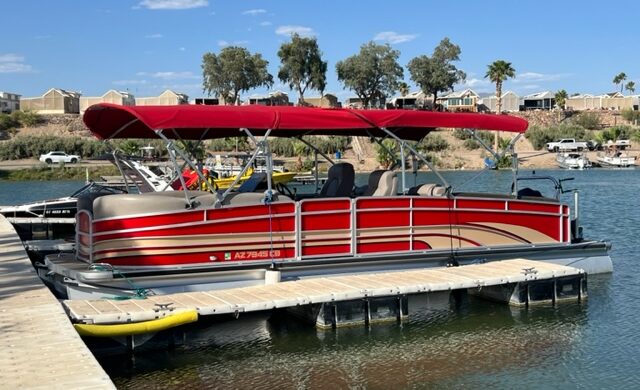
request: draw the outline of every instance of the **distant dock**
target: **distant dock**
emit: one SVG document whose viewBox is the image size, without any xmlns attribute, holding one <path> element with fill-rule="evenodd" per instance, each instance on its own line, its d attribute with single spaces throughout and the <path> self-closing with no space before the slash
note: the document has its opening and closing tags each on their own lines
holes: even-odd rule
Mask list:
<svg viewBox="0 0 640 390">
<path fill-rule="evenodd" d="M 0 216 L 0 351 L 0 382 L 2 387 L 14 389 L 22 388 L 37 389 L 76 389 L 80 388 L 103 389 L 115 389 L 113 383 L 86 346 L 74 328 L 60 303 L 38 277 L 14 228 L 4 217 Z"/>
</svg>

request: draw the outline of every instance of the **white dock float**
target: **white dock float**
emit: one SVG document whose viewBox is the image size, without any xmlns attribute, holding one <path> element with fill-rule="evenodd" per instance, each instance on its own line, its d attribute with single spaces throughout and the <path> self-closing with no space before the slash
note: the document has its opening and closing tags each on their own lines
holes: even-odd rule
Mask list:
<svg viewBox="0 0 640 390">
<path fill-rule="evenodd" d="M 2 216 L 0 218 L 0 386 L 13 389 L 20 388 L 64 389 L 79 388 L 104 389 L 116 389 L 110 379 L 83 342 L 70 322 L 61 304 L 41 281 L 34 270 L 18 236 L 11 224 Z"/>
<path fill-rule="evenodd" d="M 93 324 L 110 324 L 147 321 L 165 317 L 178 311 L 195 309 L 201 315 L 233 314 L 293 307 L 311 304 L 338 302 L 377 297 L 386 297 L 484 287 L 581 275 L 584 271 L 571 267 L 542 262 L 520 259 L 515 259 L 467 266 L 367 274 L 324 277 L 231 289 L 149 296 L 145 299 L 119 300 L 67 300 L 62 303 L 74 322 Z"/>
</svg>

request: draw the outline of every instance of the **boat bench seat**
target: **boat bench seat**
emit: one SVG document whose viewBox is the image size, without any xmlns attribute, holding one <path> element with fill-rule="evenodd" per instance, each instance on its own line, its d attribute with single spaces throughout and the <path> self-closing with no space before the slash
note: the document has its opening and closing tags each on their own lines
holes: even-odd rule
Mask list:
<svg viewBox="0 0 640 390">
<path fill-rule="evenodd" d="M 421 185 L 413 187 L 409 190 L 408 194 L 411 195 L 428 196 L 432 196 L 439 197 L 446 196 L 446 188 L 439 184 L 431 183 L 426 183 Z"/>
<path fill-rule="evenodd" d="M 118 217 L 137 214 L 158 213 L 170 211 L 183 211 L 188 209 L 183 191 L 168 191 L 140 194 L 121 194 L 102 197 L 95 199 L 93 203 L 93 218 L 98 219 Z M 260 192 L 250 192 L 246 193 L 230 193 L 221 204 L 224 205 L 254 205 L 263 203 L 264 193 Z M 191 203 L 190 210 L 214 207 L 217 199 L 216 195 L 203 191 L 190 191 L 189 195 Z M 289 197 L 274 193 L 274 202 L 293 202 Z"/>
</svg>

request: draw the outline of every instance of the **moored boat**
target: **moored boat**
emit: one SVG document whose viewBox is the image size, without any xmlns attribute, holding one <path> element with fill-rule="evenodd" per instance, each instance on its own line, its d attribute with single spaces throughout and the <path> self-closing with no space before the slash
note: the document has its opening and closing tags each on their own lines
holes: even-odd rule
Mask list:
<svg viewBox="0 0 640 390">
<path fill-rule="evenodd" d="M 48 258 L 39 273 L 64 295 L 127 294 L 139 289 L 151 289 L 157 293 L 264 283 L 266 272 L 276 272 L 283 278 L 297 278 L 339 273 L 465 264 L 519 257 L 574 265 L 592 273 L 612 271 L 607 242 L 583 240 L 579 220 L 559 198 L 561 183 L 549 177 L 518 178 L 514 175 L 513 190 L 510 194 L 458 193 L 411 144 L 441 127 L 498 130 L 516 134 L 510 147 L 527 128 L 527 122 L 516 117 L 398 110 L 332 110 L 292 107 L 215 107 L 205 106 L 129 107 L 101 104 L 88 109 L 83 120 L 98 138 L 148 138 L 155 135 L 165 140 L 219 138 L 237 134 L 239 128 L 258 145 L 249 162 L 226 191 L 182 191 L 113 195 L 79 202 L 75 254 Z M 348 135 L 392 138 L 398 142 L 402 155 L 411 154 L 432 169 L 441 182 L 408 186 L 403 160 L 400 172 L 381 170 L 370 173 L 367 187 L 354 192 L 354 167 L 347 163 L 335 163 L 329 170 L 327 180 L 317 194 L 302 195 L 274 183 L 269 174 L 257 173 L 234 190 L 257 156 L 265 157 L 268 171 L 272 171 L 268 137 L 297 137 L 303 135 Z M 548 198 L 532 188 L 519 188 L 527 180 L 550 179 L 558 192 Z M 195 172 L 197 168 L 173 142 L 167 142 L 172 157 L 179 153 Z"/>
<path fill-rule="evenodd" d="M 559 166 L 560 167 L 566 169 L 575 169 L 580 170 L 587 169 L 593 167 L 590 161 L 584 154 L 578 153 L 558 153 L 556 156 L 556 160 Z"/>
</svg>

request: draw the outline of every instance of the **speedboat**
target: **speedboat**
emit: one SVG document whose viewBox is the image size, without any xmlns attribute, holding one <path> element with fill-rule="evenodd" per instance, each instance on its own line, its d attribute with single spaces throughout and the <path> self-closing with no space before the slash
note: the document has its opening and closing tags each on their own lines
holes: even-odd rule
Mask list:
<svg viewBox="0 0 640 390">
<path fill-rule="evenodd" d="M 588 158 L 584 155 L 579 153 L 558 153 L 556 157 L 556 161 L 561 168 L 568 169 L 576 169 L 581 170 L 591 168 L 592 165 Z"/>
<path fill-rule="evenodd" d="M 164 140 L 174 163 L 178 154 L 204 182 L 206 178 L 175 140 L 200 140 L 242 135 L 251 138 L 256 148 L 249 162 L 225 191 L 196 191 L 186 190 L 114 195 L 78 201 L 75 253 L 48 257 L 38 268 L 39 275 L 62 295 L 71 298 L 134 295 L 147 290 L 157 294 L 261 284 L 268 278 L 287 280 L 325 275 L 457 265 L 517 258 L 547 261 L 581 268 L 590 273 L 612 272 L 608 242 L 584 239 L 579 221 L 579 193 L 575 193 L 573 210 L 559 200 L 563 182 L 548 177 L 518 177 L 517 156 L 513 155 L 514 175 L 511 193 L 467 193 L 455 191 L 449 183 L 413 145 L 439 128 L 468 128 L 515 133 L 508 151 L 529 126 L 524 119 L 502 115 L 394 110 L 367 110 L 248 106 L 122 106 L 104 103 L 92 106 L 85 112 L 84 123 L 99 139 L 159 137 Z M 336 163 L 324 156 L 331 165 L 326 182 L 316 194 L 299 194 L 282 184 L 275 184 L 268 173 L 255 173 L 239 187 L 235 186 L 258 156 L 266 159 L 269 172 L 272 168 L 269 141 L 272 137 L 299 137 L 303 135 L 356 136 L 394 139 L 403 155 L 410 155 L 426 164 L 438 178 L 438 183 L 430 182 L 409 186 L 404 161 L 399 162 L 400 171 L 376 170 L 369 175 L 367 187 L 354 190 L 354 166 L 344 162 Z M 537 183 L 548 179 L 557 191 L 551 197 L 523 184 Z"/>
</svg>

